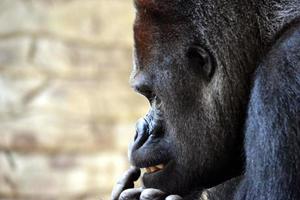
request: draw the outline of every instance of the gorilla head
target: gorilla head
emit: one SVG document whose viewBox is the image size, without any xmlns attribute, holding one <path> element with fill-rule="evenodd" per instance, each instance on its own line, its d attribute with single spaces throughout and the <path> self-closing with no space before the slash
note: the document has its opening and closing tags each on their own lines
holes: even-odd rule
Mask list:
<svg viewBox="0 0 300 200">
<path fill-rule="evenodd" d="M 183 194 L 195 187 L 208 187 L 219 183 L 241 173 L 243 164 L 242 133 L 251 82 L 250 78 L 255 68 L 261 49 L 256 49 L 261 39 L 258 35 L 257 24 L 254 20 L 250 1 L 243 1 L 243 5 L 237 0 L 233 1 L 167 0 L 135 0 L 136 18 L 134 28 L 135 50 L 135 62 L 131 78 L 133 88 L 148 99 L 151 105 L 149 113 L 137 123 L 137 133 L 129 151 L 131 163 L 136 166 L 147 170 L 143 177 L 144 186 L 148 188 L 156 188 L 170 193 Z"/>
</svg>

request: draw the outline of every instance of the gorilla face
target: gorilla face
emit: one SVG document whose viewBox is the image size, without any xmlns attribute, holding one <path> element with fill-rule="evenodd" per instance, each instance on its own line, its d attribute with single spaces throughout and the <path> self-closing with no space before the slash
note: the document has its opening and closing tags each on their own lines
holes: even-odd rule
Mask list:
<svg viewBox="0 0 300 200">
<path fill-rule="evenodd" d="M 136 0 L 136 19 L 134 27 L 135 51 L 135 62 L 131 77 L 132 87 L 149 100 L 151 107 L 149 113 L 137 122 L 137 129 L 135 138 L 129 149 L 129 156 L 132 164 L 140 168 L 146 168 L 146 172 L 143 176 L 143 185 L 148 188 L 157 188 L 169 193 L 184 194 L 197 186 L 208 187 L 215 185 L 240 173 L 242 164 L 242 130 L 248 91 L 247 87 L 231 84 L 232 79 L 244 85 L 248 78 L 243 75 L 238 76 L 236 71 L 226 69 L 227 65 L 232 65 L 236 63 L 222 60 L 227 56 L 228 52 L 222 52 L 210 41 L 210 37 L 205 35 L 210 27 L 200 23 L 210 21 L 196 15 L 197 11 L 193 10 L 196 6 L 193 1 L 165 0 L 158 1 L 150 0 Z M 219 35 L 219 41 L 223 36 Z"/>
</svg>

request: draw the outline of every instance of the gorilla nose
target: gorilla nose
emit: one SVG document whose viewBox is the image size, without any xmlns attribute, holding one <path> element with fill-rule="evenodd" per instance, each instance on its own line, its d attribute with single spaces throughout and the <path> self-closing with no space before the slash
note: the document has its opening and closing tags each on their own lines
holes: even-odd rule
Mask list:
<svg viewBox="0 0 300 200">
<path fill-rule="evenodd" d="M 131 86 L 135 91 L 144 96 L 149 100 L 153 99 L 155 95 L 152 89 L 152 81 L 146 75 L 142 74 L 138 74 L 132 78 L 131 82 Z"/>
</svg>

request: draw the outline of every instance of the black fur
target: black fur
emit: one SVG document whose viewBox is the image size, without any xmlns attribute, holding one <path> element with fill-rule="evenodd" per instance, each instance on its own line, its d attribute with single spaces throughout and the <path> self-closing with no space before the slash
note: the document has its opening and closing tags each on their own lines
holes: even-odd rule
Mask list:
<svg viewBox="0 0 300 200">
<path fill-rule="evenodd" d="M 252 200 L 256 199 L 280 199 L 291 200 L 300 199 L 300 105 L 300 23 L 293 23 L 291 28 L 286 32 L 272 48 L 266 57 L 264 61 L 259 67 L 257 71 L 249 107 L 245 146 L 246 150 L 247 166 L 244 180 L 236 198 L 237 200 L 242 199 Z"/>
<path fill-rule="evenodd" d="M 152 107 L 147 115 L 137 123 L 137 133 L 129 151 L 129 155 L 132 165 L 141 168 L 162 164 L 166 165 L 165 169 L 153 174 L 144 174 L 143 180 L 146 190 L 127 187 L 133 178 L 129 175 L 121 182 L 123 187 L 114 192 L 113 199 L 165 199 L 168 195 L 175 194 L 169 199 L 180 199 L 179 195 L 186 199 L 228 199 L 267 200 L 284 199 L 291 200 L 300 199 L 300 126 L 300 26 L 296 19 L 300 16 L 300 0 L 213 0 L 209 1 L 193 0 L 135 0 L 137 15 L 134 27 L 135 47 L 135 63 L 131 78 L 133 88 L 148 99 Z"/>
</svg>

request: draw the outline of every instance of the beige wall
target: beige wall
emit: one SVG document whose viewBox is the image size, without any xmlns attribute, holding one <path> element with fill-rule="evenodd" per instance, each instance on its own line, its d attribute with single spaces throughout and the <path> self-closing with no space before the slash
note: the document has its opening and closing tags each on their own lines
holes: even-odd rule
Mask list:
<svg viewBox="0 0 300 200">
<path fill-rule="evenodd" d="M 131 66 L 133 9 L 131 0 L 0 0 L 0 166 L 0 199 L 39 199 L 68 200 L 107 199 L 113 183 L 123 170 L 127 169 L 127 143 L 133 137 L 135 120 L 143 115 L 146 111 L 148 106 L 145 100 L 131 91 L 128 81 Z"/>
</svg>

